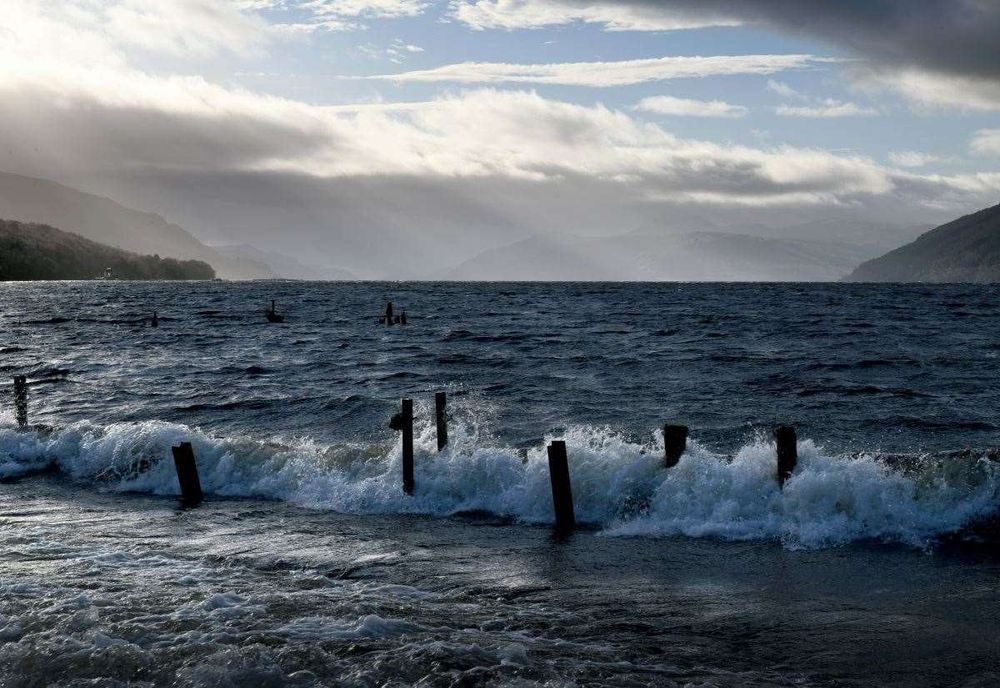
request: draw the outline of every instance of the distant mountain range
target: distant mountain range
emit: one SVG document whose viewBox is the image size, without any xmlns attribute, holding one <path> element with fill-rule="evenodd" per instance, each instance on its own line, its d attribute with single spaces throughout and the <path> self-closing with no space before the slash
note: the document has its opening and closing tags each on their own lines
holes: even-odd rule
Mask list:
<svg viewBox="0 0 1000 688">
<path fill-rule="evenodd" d="M 719 281 L 833 281 L 841 278 L 861 262 L 881 252 L 877 247 L 830 242 L 769 238 L 722 232 L 690 232 L 666 234 L 643 230 L 613 237 L 597 238 L 536 236 L 499 248 L 486 251 L 452 268 L 434 275 L 440 279 L 465 280 L 499 280 Z"/>
<path fill-rule="evenodd" d="M 307 265 L 294 258 L 275 251 L 266 251 L 248 244 L 220 246 L 212 247 L 215 251 L 231 259 L 259 265 L 270 272 L 273 277 L 280 278 L 291 278 L 307 280 L 357 280 L 356 276 L 348 270 L 340 268 L 326 268 L 319 266 Z"/>
<path fill-rule="evenodd" d="M 871 282 L 1000 282 L 1000 204 L 960 218 L 931 230 L 910 243 L 862 264 L 847 277 L 848 281 Z"/>
<path fill-rule="evenodd" d="M 77 235 L 45 225 L 0 220 L 0 281 L 21 280 L 58 280 L 91 279 L 101 277 L 109 267 L 114 278 L 144 280 L 190 280 L 215 278 L 215 271 L 205 262 L 136 254 L 94 242 Z"/>
</svg>

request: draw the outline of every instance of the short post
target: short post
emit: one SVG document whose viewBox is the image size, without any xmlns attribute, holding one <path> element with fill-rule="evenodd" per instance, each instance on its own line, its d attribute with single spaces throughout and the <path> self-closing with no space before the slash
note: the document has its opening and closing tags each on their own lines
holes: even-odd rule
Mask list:
<svg viewBox="0 0 1000 688">
<path fill-rule="evenodd" d="M 185 505 L 193 506 L 201 502 L 203 496 L 192 446 L 190 442 L 185 442 L 172 447 L 172 451 L 182 496 L 182 500 Z"/>
<path fill-rule="evenodd" d="M 553 441 L 547 449 L 556 525 L 556 530 L 561 533 L 567 533 L 573 530 L 576 524 L 568 464 L 566 445 L 564 441 Z"/>
<path fill-rule="evenodd" d="M 150 324 L 154 328 L 158 327 L 159 323 L 159 321 L 157 311 L 154 311 L 153 314 Z"/>
<path fill-rule="evenodd" d="M 677 465 L 686 448 L 688 433 L 687 426 L 666 424 L 663 429 L 665 452 L 665 466 L 669 468 Z"/>
<path fill-rule="evenodd" d="M 795 428 L 790 426 L 779 426 L 774 431 L 776 444 L 777 464 L 777 477 L 779 484 L 783 487 L 784 483 L 790 478 L 797 464 L 797 440 Z"/>
<path fill-rule="evenodd" d="M 405 494 L 412 495 L 415 489 L 414 472 L 413 441 L 413 399 L 402 399 L 402 444 L 403 476 L 403 489 Z"/>
<path fill-rule="evenodd" d="M 442 451 L 448 443 L 448 433 L 446 413 L 446 404 L 447 400 L 445 392 L 437 392 L 435 395 L 435 408 L 438 452 Z"/>
<path fill-rule="evenodd" d="M 22 375 L 13 377 L 15 416 L 17 424 L 19 428 L 26 428 L 28 424 L 28 405 L 26 377 Z"/>
</svg>

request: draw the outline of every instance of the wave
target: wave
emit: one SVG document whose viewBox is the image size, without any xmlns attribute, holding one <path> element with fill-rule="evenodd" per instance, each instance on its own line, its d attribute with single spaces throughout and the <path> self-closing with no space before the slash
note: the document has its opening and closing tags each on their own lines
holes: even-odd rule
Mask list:
<svg viewBox="0 0 1000 688">
<path fill-rule="evenodd" d="M 721 455 L 693 441 L 677 467 L 664 469 L 662 438 L 652 432 L 649 441 L 641 444 L 609 429 L 579 426 L 565 432 L 577 518 L 608 536 L 677 536 L 779 540 L 788 548 L 818 548 L 862 540 L 897 542 L 922 547 L 1000 508 L 1000 464 L 984 452 L 902 459 L 871 454 L 831 456 L 810 440 L 799 441 L 799 468 L 781 491 L 775 480 L 774 448 L 762 435 L 745 444 L 732 456 Z M 49 431 L 17 431 L 9 415 L 0 417 L 0 478 L 14 478 L 54 467 L 70 478 L 116 491 L 176 495 L 179 489 L 169 447 L 185 440 L 193 443 L 203 488 L 208 495 L 282 500 L 308 508 L 360 514 L 422 514 L 443 516 L 482 512 L 529 524 L 547 524 L 553 517 L 545 447 L 517 449 L 482 438 L 475 424 L 453 426 L 450 446 L 437 454 L 432 424 L 415 427 L 416 494 L 410 498 L 402 493 L 400 443 L 323 445 L 308 438 L 274 438 L 264 441 L 243 437 L 221 437 L 179 424 L 156 421 L 99 425 L 85 421 Z"/>
</svg>

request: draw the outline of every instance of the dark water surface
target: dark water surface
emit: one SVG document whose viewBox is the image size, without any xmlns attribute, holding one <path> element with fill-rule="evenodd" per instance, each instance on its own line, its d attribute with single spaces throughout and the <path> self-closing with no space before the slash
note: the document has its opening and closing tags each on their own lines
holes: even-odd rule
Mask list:
<svg viewBox="0 0 1000 688">
<path fill-rule="evenodd" d="M 0 376 L 28 375 L 32 422 L 50 426 L 19 433 L 14 426 L 7 383 L 0 401 L 0 603 L 0 686 L 517 685 L 895 685 L 988 686 L 1000 683 L 1000 564 L 989 548 L 939 544 L 1000 508 L 1000 471 L 992 449 L 1000 444 L 1000 302 L 993 286 L 572 284 L 85 283 L 0 284 Z M 567 439 L 577 514 L 587 527 L 566 541 L 553 541 L 545 441 Z M 401 493 L 399 439 L 386 425 L 404 395 L 417 400 L 416 495 Z M 170 445 L 192 441 L 208 500 L 198 509 L 178 510 Z M 779 421 L 798 427 L 800 466 L 783 491 L 777 488 L 770 430 Z M 664 469 L 658 428 L 667 420 L 691 426 L 690 448 L 675 469 Z M 437 454 L 430 407 L 435 390 L 449 391 L 452 444 Z M 375 324 L 387 299 L 409 315 L 405 329 Z M 288 322 L 269 326 L 262 312 L 273 297 Z M 155 309 L 161 320 L 154 330 L 143 320 Z"/>
</svg>

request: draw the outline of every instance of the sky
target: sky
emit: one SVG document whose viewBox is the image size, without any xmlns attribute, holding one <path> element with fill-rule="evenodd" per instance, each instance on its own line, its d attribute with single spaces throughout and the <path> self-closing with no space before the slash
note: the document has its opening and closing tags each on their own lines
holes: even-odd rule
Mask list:
<svg viewBox="0 0 1000 688">
<path fill-rule="evenodd" d="M 402 267 L 410 256 L 443 264 L 536 232 L 612 234 L 650 226 L 705 222 L 727 227 L 745 221 L 791 225 L 796 218 L 841 218 L 933 224 L 1000 201 L 1000 5 L 996 0 L 624 0 L 616 3 L 549 0 L 0 0 L 0 170 L 51 178 L 168 216 L 210 243 L 253 243 L 327 265 L 365 262 Z"/>
</svg>

